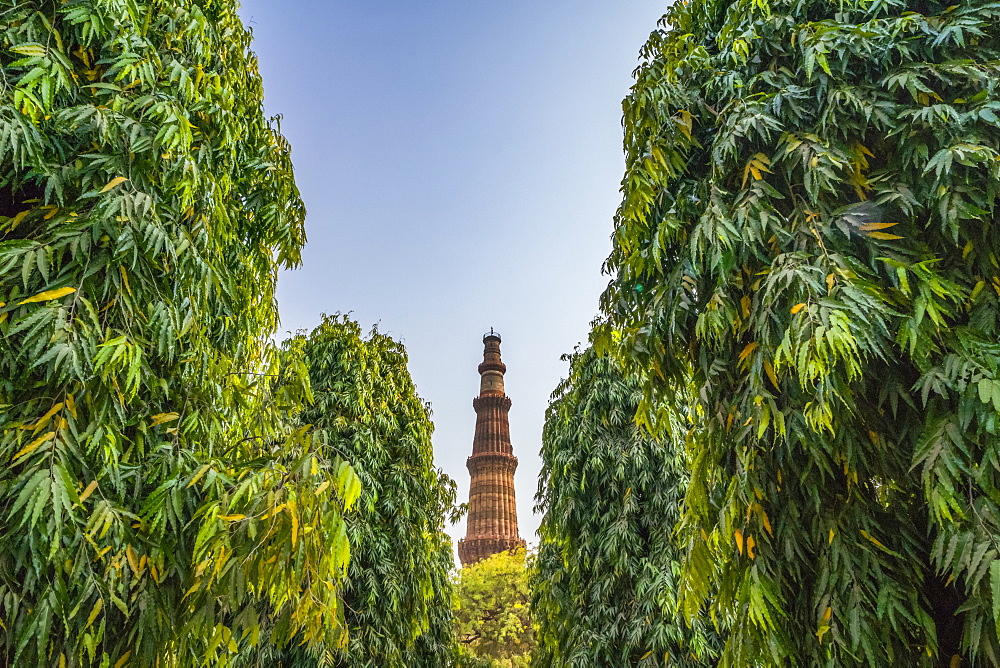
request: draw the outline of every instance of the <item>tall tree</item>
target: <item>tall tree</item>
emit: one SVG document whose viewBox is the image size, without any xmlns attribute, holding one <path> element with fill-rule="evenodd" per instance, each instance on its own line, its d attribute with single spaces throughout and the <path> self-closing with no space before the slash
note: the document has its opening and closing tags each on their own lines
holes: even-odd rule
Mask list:
<svg viewBox="0 0 1000 668">
<path fill-rule="evenodd" d="M 337 665 L 356 667 L 406 666 L 434 668 L 447 665 L 454 649 L 451 612 L 451 585 L 448 574 L 453 566 L 451 543 L 443 528 L 455 500 L 453 481 L 433 467 L 431 410 L 418 397 L 407 367 L 407 354 L 402 344 L 374 329 L 366 338 L 358 324 L 344 316 L 324 316 L 323 322 L 311 332 L 300 335 L 294 344 L 303 346 L 315 399 L 299 419 L 320 429 L 332 457 L 338 455 L 351 461 L 363 485 L 357 511 L 347 519 L 352 553 L 348 580 L 344 592 L 350 641 Z"/>
<path fill-rule="evenodd" d="M 570 356 L 569 375 L 552 395 L 543 432 L 542 467 L 537 498 L 544 515 L 539 529 L 540 541 L 532 585 L 532 605 L 539 642 L 534 665 L 545 667 L 656 666 L 711 666 L 719 643 L 700 621 L 690 629 L 678 612 L 676 592 L 682 553 L 673 536 L 686 483 L 683 449 L 651 435 L 634 421 L 643 396 L 641 378 L 625 370 L 615 358 L 597 356 L 592 347 Z"/>
<path fill-rule="evenodd" d="M 261 642 L 284 643 L 294 636 L 311 648 L 343 640 L 339 591 L 348 553 L 341 513 L 357 493 L 357 480 L 344 460 L 324 457 L 310 432 L 296 427 L 291 415 L 309 396 L 307 375 L 294 350 L 283 354 L 268 342 L 278 320 L 273 294 L 277 269 L 299 263 L 304 213 L 293 177 L 288 144 L 262 111 L 262 87 L 249 39 L 230 0 L 72 0 L 61 2 L 0 1 L 0 473 L 0 664 L 26 666 L 224 665 L 243 648 Z"/>
<path fill-rule="evenodd" d="M 604 310 L 625 333 L 628 356 L 653 372 L 653 388 L 677 399 L 684 421 L 692 475 L 681 526 L 687 546 L 681 601 L 691 619 L 706 605 L 729 632 L 722 665 L 927 665 L 964 659 L 980 666 L 1000 663 L 1000 414 L 1000 289 L 996 203 L 1000 174 L 1000 3 L 979 0 L 959 3 L 899 0 L 693 0 L 674 4 L 644 48 L 635 86 L 625 102 L 626 175 L 609 268 L 616 278 L 604 297 Z"/>
</svg>

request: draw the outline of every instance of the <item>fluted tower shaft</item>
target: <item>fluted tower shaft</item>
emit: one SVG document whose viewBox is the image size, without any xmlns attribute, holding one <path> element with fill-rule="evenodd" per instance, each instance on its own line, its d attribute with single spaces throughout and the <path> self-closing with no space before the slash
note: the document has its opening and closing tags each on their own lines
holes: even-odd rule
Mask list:
<svg viewBox="0 0 1000 668">
<path fill-rule="evenodd" d="M 480 394 L 472 401 L 477 417 L 472 456 L 466 462 L 471 477 L 466 537 L 458 545 L 459 557 L 464 567 L 494 554 L 526 545 L 518 531 L 514 484 L 513 479 L 518 459 L 512 455 L 508 416 L 511 400 L 505 395 L 504 382 L 505 366 L 501 360 L 499 335 L 492 331 L 484 337 L 484 359 L 478 368 L 481 378 Z"/>
</svg>

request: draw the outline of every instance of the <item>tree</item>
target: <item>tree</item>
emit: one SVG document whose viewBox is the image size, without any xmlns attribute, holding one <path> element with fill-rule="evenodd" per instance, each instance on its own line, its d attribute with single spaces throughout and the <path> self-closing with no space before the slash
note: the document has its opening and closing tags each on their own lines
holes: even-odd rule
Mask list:
<svg viewBox="0 0 1000 668">
<path fill-rule="evenodd" d="M 295 350 L 280 352 L 268 341 L 278 322 L 274 298 L 276 271 L 299 263 L 304 211 L 294 183 L 288 144 L 263 114 L 261 83 L 249 38 L 230 0 L 2 2 L 0 34 L 0 351 L 0 664 L 30 666 L 223 665 L 250 646 L 299 639 L 307 650 L 344 641 L 340 589 L 348 554 L 342 513 L 357 495 L 357 479 L 344 459 L 325 455 L 312 433 L 293 422 L 298 408 L 309 399 L 308 373 Z"/>
<path fill-rule="evenodd" d="M 651 372 L 651 387 L 684 423 L 691 475 L 680 530 L 686 544 L 681 599 L 691 620 L 708 610 L 729 630 L 722 665 L 927 665 L 964 658 L 977 666 L 1000 663 L 997 626 L 1000 621 L 1000 370 L 996 206 L 1000 170 L 999 5 L 993 2 L 766 0 L 693 0 L 675 4 L 646 45 L 624 113 L 627 164 L 609 268 L 615 278 L 602 303 L 613 324 L 624 331 L 626 356 Z M 640 411 L 652 423 L 667 424 L 652 414 L 652 395 Z"/>
<path fill-rule="evenodd" d="M 534 644 L 531 619 L 528 574 L 531 559 L 524 548 L 498 553 L 457 571 L 454 576 L 455 596 L 455 626 L 457 638 L 462 647 L 459 665 L 509 667 L 527 666 Z"/>
<path fill-rule="evenodd" d="M 344 316 L 324 316 L 323 322 L 311 332 L 301 333 L 293 343 L 304 350 L 315 400 L 299 416 L 300 423 L 314 425 L 322 435 L 330 457 L 339 456 L 349 460 L 360 478 L 362 489 L 357 511 L 348 517 L 347 533 L 352 550 L 348 581 L 344 591 L 349 642 L 337 665 L 356 667 L 404 666 L 410 668 L 446 666 L 454 650 L 449 572 L 453 566 L 451 541 L 444 532 L 444 522 L 455 501 L 454 482 L 433 467 L 431 410 L 418 397 L 407 367 L 407 354 L 402 344 L 374 329 L 364 338 L 359 325 Z"/>
<path fill-rule="evenodd" d="M 698 621 L 692 630 L 678 613 L 676 592 L 682 553 L 673 536 L 686 483 L 683 453 L 668 440 L 656 439 L 633 420 L 643 396 L 640 376 L 626 372 L 614 358 L 597 356 L 591 347 L 568 357 L 570 373 L 553 394 L 543 431 L 542 466 L 537 501 L 544 514 L 539 531 L 541 541 L 532 580 L 532 608 L 540 642 L 534 665 L 549 667 L 652 666 L 710 666 L 719 642 Z"/>
</svg>

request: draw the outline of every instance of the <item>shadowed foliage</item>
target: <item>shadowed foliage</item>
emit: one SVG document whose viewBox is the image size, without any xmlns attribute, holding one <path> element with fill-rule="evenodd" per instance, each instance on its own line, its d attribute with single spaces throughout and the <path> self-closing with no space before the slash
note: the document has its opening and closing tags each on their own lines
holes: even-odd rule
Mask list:
<svg viewBox="0 0 1000 668">
<path fill-rule="evenodd" d="M 569 375 L 553 394 L 543 432 L 542 465 L 537 501 L 544 515 L 539 532 L 541 540 L 532 581 L 533 612 L 539 639 L 534 665 L 542 667 L 661 666 L 711 666 L 719 643 L 700 621 L 691 630 L 677 611 L 677 589 L 682 553 L 673 536 L 687 479 L 682 449 L 650 435 L 633 420 L 643 396 L 640 377 L 624 371 L 616 359 L 597 356 L 591 347 L 569 357 Z"/>
</svg>

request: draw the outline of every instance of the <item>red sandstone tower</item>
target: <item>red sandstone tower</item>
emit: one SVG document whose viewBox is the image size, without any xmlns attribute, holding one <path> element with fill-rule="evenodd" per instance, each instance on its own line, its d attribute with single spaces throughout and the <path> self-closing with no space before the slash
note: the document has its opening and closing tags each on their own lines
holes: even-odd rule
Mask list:
<svg viewBox="0 0 1000 668">
<path fill-rule="evenodd" d="M 471 478 L 466 538 L 458 542 L 459 557 L 463 566 L 471 565 L 493 554 L 525 546 L 525 541 L 519 537 L 513 477 L 517 466 L 517 458 L 513 456 L 509 430 L 508 413 L 511 403 L 504 390 L 504 374 L 506 370 L 500 355 L 500 336 L 491 329 L 484 337 L 484 362 L 477 367 L 481 377 L 480 395 L 472 401 L 477 417 L 472 456 L 468 458 L 467 465 Z"/>
</svg>

